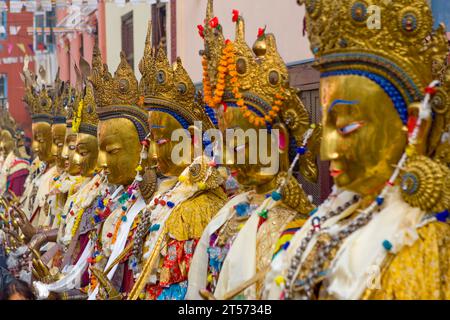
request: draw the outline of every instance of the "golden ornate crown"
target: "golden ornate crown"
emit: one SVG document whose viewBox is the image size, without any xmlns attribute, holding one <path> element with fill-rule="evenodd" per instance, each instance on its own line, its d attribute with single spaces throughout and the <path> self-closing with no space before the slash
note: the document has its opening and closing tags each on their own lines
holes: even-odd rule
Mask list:
<svg viewBox="0 0 450 320">
<path fill-rule="evenodd" d="M 210 119 L 209 119 L 202 106 L 196 99 L 196 89 L 191 79 L 183 66 L 180 58 L 171 66 L 169 62 L 165 50 L 161 47 L 156 51 L 151 45 L 151 23 L 149 22 L 146 39 L 144 55 L 139 65 L 142 76 L 139 86 L 139 90 L 144 100 L 145 108 L 149 110 L 166 112 L 176 118 L 179 123 L 186 129 L 196 121 L 201 121 L 205 130 L 214 127 Z"/>
<path fill-rule="evenodd" d="M 445 63 L 448 52 L 448 45 L 443 25 L 433 32 L 433 20 L 432 13 L 426 0 L 408 0 L 388 1 L 366 0 L 317 1 L 307 0 L 298 0 L 299 4 L 305 4 L 306 10 L 306 25 L 312 50 L 317 60 L 316 65 L 323 76 L 346 73 L 350 73 L 368 77 L 382 86 L 392 99 L 396 100 L 396 107 L 403 121 L 407 121 L 407 105 L 413 102 L 422 100 L 424 91 L 428 84 L 434 79 L 440 78 L 445 67 Z M 369 18 L 369 9 L 370 5 L 376 5 L 380 13 L 378 26 L 375 17 Z"/>
<path fill-rule="evenodd" d="M 9 111 L 5 109 L 6 110 L 2 110 L 2 112 L 0 116 L 1 118 L 1 128 L 2 130 L 6 130 L 10 132 L 12 137 L 15 137 L 16 127 L 16 122 L 14 118 L 11 115 Z"/>
<path fill-rule="evenodd" d="M 123 52 L 121 52 L 121 61 L 113 78 L 109 72 L 107 65 L 103 64 L 100 51 L 96 43 L 94 49 L 92 67 L 92 72 L 89 79 L 93 86 L 95 99 L 97 108 L 97 113 L 100 121 L 116 118 L 125 118 L 133 122 L 138 132 L 140 139 L 144 140 L 148 133 L 147 114 L 137 105 L 139 98 L 138 83 L 133 71 L 127 61 Z"/>
<path fill-rule="evenodd" d="M 392 1 L 370 0 L 339 0 L 335 1 L 315 0 L 297 0 L 300 5 L 304 4 L 306 9 L 306 27 L 312 50 L 316 58 L 316 66 L 321 73 L 321 77 L 350 74 L 366 77 L 377 83 L 390 97 L 402 121 L 406 124 L 408 117 L 408 106 L 423 99 L 426 87 L 434 80 L 440 80 L 442 84 L 432 102 L 435 119 L 430 135 L 428 155 L 433 154 L 439 143 L 443 132 L 450 130 L 449 125 L 450 98 L 448 94 L 449 77 L 445 75 L 447 66 L 448 44 L 444 25 L 439 26 L 438 30 L 433 30 L 433 16 L 427 0 L 400 0 Z M 376 5 L 380 15 L 370 17 L 370 5 Z"/>
<path fill-rule="evenodd" d="M 224 40 L 221 27 L 213 12 L 213 0 L 208 0 L 206 18 L 202 30 L 205 46 L 203 53 L 204 83 L 205 104 L 214 108 L 224 103 L 229 107 L 239 107 L 244 116 L 255 126 L 265 126 L 269 128 L 275 123 L 285 123 L 299 145 L 309 125 L 309 114 L 297 95 L 297 90 L 290 87 L 287 67 L 278 52 L 274 35 L 262 32 L 255 43 L 252 50 L 245 41 L 245 21 L 240 15 L 233 19 L 236 23 L 235 41 Z"/>
<path fill-rule="evenodd" d="M 49 95 L 48 89 L 44 85 L 36 96 L 35 95 L 34 91 L 31 87 L 26 90 L 25 100 L 26 100 L 28 105 L 31 109 L 31 114 L 32 122 L 46 122 L 52 124 L 53 120 L 52 105 L 52 100 Z"/>
<path fill-rule="evenodd" d="M 73 126 L 72 128 L 74 132 L 90 134 L 97 137 L 97 132 L 98 118 L 96 110 L 96 104 L 93 89 L 91 85 L 87 84 L 85 88 L 85 94 L 83 99 L 81 103 L 79 103 L 77 112 L 74 116 Z"/>
</svg>

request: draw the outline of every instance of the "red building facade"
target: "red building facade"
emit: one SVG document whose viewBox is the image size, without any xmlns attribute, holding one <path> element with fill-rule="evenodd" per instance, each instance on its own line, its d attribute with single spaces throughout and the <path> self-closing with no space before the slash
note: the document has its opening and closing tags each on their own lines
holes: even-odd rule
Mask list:
<svg viewBox="0 0 450 320">
<path fill-rule="evenodd" d="M 15 119 L 18 125 L 25 130 L 27 136 L 31 137 L 31 119 L 23 101 L 24 89 L 24 84 L 20 77 L 20 73 L 23 68 L 23 60 L 26 55 L 30 56 L 32 62 L 34 56 L 33 43 L 33 35 L 28 34 L 27 29 L 33 26 L 33 14 L 24 10 L 19 13 L 13 13 L 3 7 L 1 14 L 0 41 L 0 103 L 9 103 L 9 109 L 11 114 Z M 34 71 L 34 63 L 30 62 L 29 69 Z M 7 1 L 8 8 L 9 10 L 9 1 Z"/>
</svg>

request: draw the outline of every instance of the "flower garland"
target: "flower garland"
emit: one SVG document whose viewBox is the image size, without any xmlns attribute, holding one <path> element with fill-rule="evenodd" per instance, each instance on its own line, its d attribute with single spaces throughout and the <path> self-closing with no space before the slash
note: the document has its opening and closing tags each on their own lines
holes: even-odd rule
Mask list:
<svg viewBox="0 0 450 320">
<path fill-rule="evenodd" d="M 109 233 L 108 232 L 107 237 L 111 238 L 111 244 L 114 244 L 116 242 L 119 231 L 122 224 L 122 222 L 126 222 L 127 221 L 127 217 L 126 216 L 129 209 L 130 209 L 137 199 L 136 194 L 137 190 L 137 186 L 136 184 L 132 184 L 128 189 L 126 193 L 125 191 L 121 196 L 118 201 L 122 206 L 121 208 L 122 210 L 121 214 L 116 221 L 114 227 L 114 231 L 113 233 Z"/>
<path fill-rule="evenodd" d="M 72 125 L 72 131 L 75 133 L 77 133 L 81 124 L 81 121 L 82 113 L 84 105 L 84 99 L 81 99 L 78 105 L 78 108 L 73 120 Z"/>
<path fill-rule="evenodd" d="M 274 101 L 271 108 L 265 116 L 259 116 L 250 111 L 246 105 L 242 94 L 240 91 L 236 61 L 236 49 L 232 41 L 226 40 L 219 62 L 217 69 L 217 82 L 214 89 L 212 85 L 208 70 L 208 60 L 205 54 L 202 58 L 204 96 L 205 104 L 216 110 L 222 103 L 225 111 L 226 107 L 223 101 L 223 97 L 228 77 L 236 103 L 244 117 L 252 124 L 258 127 L 263 126 L 267 123 L 272 123 L 278 115 L 285 100 L 285 91 L 282 87 L 279 93 L 276 93 Z M 216 16 L 208 22 L 211 28 L 222 29 Z M 240 18 L 239 11 L 233 10 L 232 22 L 238 23 Z M 259 28 L 258 33 L 258 40 L 265 39 L 265 28 Z M 198 27 L 200 36 L 204 39 L 204 28 L 200 24 Z"/>
</svg>

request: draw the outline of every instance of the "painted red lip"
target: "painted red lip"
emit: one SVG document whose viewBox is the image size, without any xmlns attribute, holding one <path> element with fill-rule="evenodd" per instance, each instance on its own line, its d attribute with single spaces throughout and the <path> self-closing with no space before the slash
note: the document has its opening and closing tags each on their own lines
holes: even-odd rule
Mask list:
<svg viewBox="0 0 450 320">
<path fill-rule="evenodd" d="M 341 170 L 334 169 L 330 170 L 330 175 L 334 178 L 335 178 L 344 173 L 344 171 L 342 170 Z"/>
</svg>

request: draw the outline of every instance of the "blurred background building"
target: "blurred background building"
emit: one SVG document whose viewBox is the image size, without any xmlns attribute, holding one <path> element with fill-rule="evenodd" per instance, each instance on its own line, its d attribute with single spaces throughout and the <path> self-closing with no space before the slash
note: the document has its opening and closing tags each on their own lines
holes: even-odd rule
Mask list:
<svg viewBox="0 0 450 320">
<path fill-rule="evenodd" d="M 22 100 L 24 93 L 24 88 L 23 83 L 20 77 L 20 72 L 23 68 L 23 63 L 25 55 L 29 56 L 33 59 L 35 55 L 34 38 L 32 34 L 28 34 L 27 29 L 33 26 L 34 20 L 33 12 L 24 12 L 19 8 L 12 8 L 9 10 L 10 5 L 9 1 L 0 1 L 0 98 L 0 104 L 3 106 L 9 105 L 10 112 L 17 122 L 19 126 L 23 128 L 29 137 L 31 134 L 31 119 Z M 33 61 L 29 66 L 32 70 L 35 66 Z"/>
</svg>

